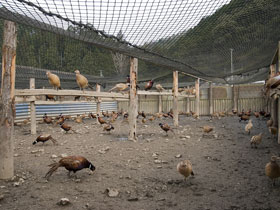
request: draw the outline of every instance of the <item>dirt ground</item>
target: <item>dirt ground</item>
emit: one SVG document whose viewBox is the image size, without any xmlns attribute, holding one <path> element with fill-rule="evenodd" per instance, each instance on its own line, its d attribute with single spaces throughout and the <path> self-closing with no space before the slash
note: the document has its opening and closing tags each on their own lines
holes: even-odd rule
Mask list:
<svg viewBox="0 0 280 210">
<path fill-rule="evenodd" d="M 38 133 L 49 133 L 60 143 L 56 147 L 51 143 L 32 145 L 37 135 L 29 135 L 30 126 L 15 127 L 15 179 L 8 181 L 0 181 L 0 209 L 6 210 L 16 209 L 20 210 L 31 209 L 93 209 L 102 210 L 141 209 L 145 210 L 156 209 L 227 210 L 243 209 L 250 210 L 280 210 L 280 184 L 279 179 L 276 187 L 272 187 L 271 182 L 264 174 L 265 165 L 273 154 L 280 155 L 280 148 L 275 139 L 271 139 L 265 121 L 252 117 L 254 126 L 251 135 L 246 134 L 244 130 L 245 122 L 239 123 L 237 117 L 227 117 L 217 120 L 209 121 L 209 117 L 202 117 L 198 121 L 186 116 L 180 116 L 180 126 L 175 131 L 176 135 L 170 133 L 167 137 L 157 124 L 160 122 L 166 122 L 172 125 L 172 119 L 158 119 L 151 123 L 147 121 L 144 126 L 139 119 L 138 134 L 139 139 L 137 143 L 125 140 L 128 132 L 128 125 L 120 120 L 114 124 L 115 128 L 110 135 L 104 133 L 101 126 L 93 119 L 86 119 L 83 124 L 69 122 L 78 133 L 65 134 L 59 126 L 38 124 Z M 88 168 L 76 173 L 77 177 L 68 178 L 65 168 L 59 168 L 47 182 L 44 176 L 49 168 L 49 164 L 60 159 L 61 154 L 84 156 L 96 166 L 96 170 L 92 174 Z M 184 159 L 191 160 L 195 177 L 189 177 L 185 183 L 183 177 L 176 170 L 177 163 Z M 250 136 L 260 133 L 264 133 L 263 141 L 258 149 L 252 149 L 249 144 Z M 200 127 L 204 125 L 210 125 L 215 127 L 213 133 L 205 135 Z M 57 204 L 62 197 L 70 199 L 70 204 L 63 207 Z M 119 194 L 115 197 L 109 197 L 107 188 L 113 193 Z M 58 158 L 52 158 L 54 154 Z"/>
</svg>

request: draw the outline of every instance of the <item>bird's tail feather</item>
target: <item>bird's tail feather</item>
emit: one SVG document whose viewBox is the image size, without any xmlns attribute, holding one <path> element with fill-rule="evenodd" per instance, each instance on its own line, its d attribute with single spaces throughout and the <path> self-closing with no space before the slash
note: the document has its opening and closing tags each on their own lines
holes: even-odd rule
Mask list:
<svg viewBox="0 0 280 210">
<path fill-rule="evenodd" d="M 47 173 L 46 172 L 45 178 L 48 179 L 49 179 L 49 178 L 60 166 L 60 164 L 58 163 L 53 163 L 49 165 L 51 167 Z"/>
<path fill-rule="evenodd" d="M 88 83 L 88 87 L 92 89 L 93 90 L 95 89 L 89 84 Z"/>
</svg>

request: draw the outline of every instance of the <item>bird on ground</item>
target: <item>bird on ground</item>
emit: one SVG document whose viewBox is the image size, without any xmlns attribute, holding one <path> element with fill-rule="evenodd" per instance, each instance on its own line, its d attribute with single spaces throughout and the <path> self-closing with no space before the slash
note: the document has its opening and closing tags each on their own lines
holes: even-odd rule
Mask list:
<svg viewBox="0 0 280 210">
<path fill-rule="evenodd" d="M 82 123 L 82 121 L 83 121 L 81 116 L 79 115 L 78 114 L 75 120 L 76 123 Z"/>
<path fill-rule="evenodd" d="M 109 132 L 109 134 L 111 130 L 114 130 L 114 127 L 110 124 L 105 124 L 105 127 L 104 125 L 103 130 Z"/>
<path fill-rule="evenodd" d="M 250 109 L 244 113 L 246 114 L 244 115 L 251 116 L 251 109 Z"/>
<path fill-rule="evenodd" d="M 263 110 L 262 110 L 259 112 L 261 116 L 263 116 L 267 113 Z"/>
<path fill-rule="evenodd" d="M 256 146 L 260 144 L 262 140 L 262 135 L 264 134 L 260 133 L 260 134 L 253 136 L 252 137 L 250 143 L 251 143 L 251 147 L 254 145 L 256 149 L 258 147 Z"/>
<path fill-rule="evenodd" d="M 155 120 L 155 116 L 153 115 L 149 118 L 149 122 L 150 120 L 151 122 Z"/>
<path fill-rule="evenodd" d="M 95 119 L 96 117 L 96 115 L 91 112 L 90 112 L 88 116 L 90 118 L 91 118 Z"/>
<path fill-rule="evenodd" d="M 98 122 L 102 125 L 107 123 L 103 118 L 98 115 L 100 114 L 97 114 Z"/>
<path fill-rule="evenodd" d="M 267 127 L 271 127 L 273 124 L 273 120 L 271 119 L 267 121 Z"/>
<path fill-rule="evenodd" d="M 80 91 L 81 90 L 85 91 L 83 90 L 88 87 L 92 89 L 94 88 L 88 83 L 88 79 L 86 77 L 79 73 L 81 72 L 78 70 L 73 71 L 75 72 L 76 76 L 76 81 L 79 87 L 80 87 Z"/>
<path fill-rule="evenodd" d="M 280 160 L 280 157 L 274 156 L 272 156 L 270 162 L 266 164 L 265 168 L 265 172 L 266 176 L 268 176 L 272 181 L 272 185 L 275 186 L 275 180 L 280 177 L 280 168 L 278 164 L 277 165 L 277 160 Z"/>
<path fill-rule="evenodd" d="M 260 112 L 256 112 L 255 110 L 254 115 L 257 119 L 258 118 L 260 117 Z"/>
<path fill-rule="evenodd" d="M 56 162 L 49 165 L 51 167 L 47 173 L 46 172 L 45 178 L 48 180 L 51 175 L 60 167 L 65 167 L 66 170 L 68 170 L 68 177 L 70 177 L 71 172 L 76 173 L 76 172 L 85 168 L 89 168 L 92 172 L 93 171 L 96 169 L 95 166 L 84 157 L 82 156 L 68 156 L 59 160 L 59 162 Z"/>
<path fill-rule="evenodd" d="M 270 118 L 271 116 L 271 114 L 269 113 L 265 113 L 264 118 Z"/>
<path fill-rule="evenodd" d="M 243 116 L 242 114 L 239 120 L 239 122 L 244 121 L 246 122 L 247 121 L 250 119 L 250 116 L 244 114 Z"/>
<path fill-rule="evenodd" d="M 52 85 L 54 89 L 61 89 L 60 80 L 60 79 L 57 75 L 52 73 L 49 71 L 47 71 L 46 74 L 48 78 L 50 85 Z"/>
<path fill-rule="evenodd" d="M 138 116 L 143 116 L 141 117 L 146 118 L 146 115 L 144 111 L 140 112 L 138 111 L 137 119 L 138 118 L 140 117 Z"/>
<path fill-rule="evenodd" d="M 130 83 L 130 75 L 127 75 L 126 79 L 126 83 Z"/>
<path fill-rule="evenodd" d="M 186 178 L 190 175 L 194 176 L 193 170 L 192 169 L 192 165 L 190 161 L 188 160 L 184 160 L 180 162 L 177 165 L 177 170 L 180 174 L 184 176 L 184 180 L 186 181 Z"/>
<path fill-rule="evenodd" d="M 46 112 L 43 117 L 43 121 L 48 124 L 52 124 L 53 122 L 52 123 L 52 118 L 47 116 Z"/>
<path fill-rule="evenodd" d="M 162 84 L 157 84 L 156 87 L 156 89 L 160 92 L 164 91 L 165 89 L 160 85 Z"/>
<path fill-rule="evenodd" d="M 54 96 L 52 95 L 46 95 L 46 101 L 51 100 L 56 101 Z"/>
<path fill-rule="evenodd" d="M 49 140 L 50 140 L 54 143 L 52 144 L 57 144 L 57 142 L 51 135 L 47 134 L 45 135 L 39 135 L 36 139 L 32 144 L 34 145 L 39 142 L 42 142 L 44 146 L 44 143 L 48 141 Z"/>
<path fill-rule="evenodd" d="M 142 122 L 143 124 L 146 123 L 146 118 L 142 118 Z"/>
<path fill-rule="evenodd" d="M 269 127 L 269 131 L 271 134 L 271 139 L 276 137 L 278 132 L 278 128 L 276 127 Z"/>
<path fill-rule="evenodd" d="M 168 135 L 168 131 L 170 131 L 174 133 L 172 134 L 175 134 L 173 130 L 167 123 L 161 124 L 163 123 L 159 123 L 159 125 L 163 131 L 164 130 L 166 133 L 166 135 Z"/>
<path fill-rule="evenodd" d="M 145 85 L 145 89 L 144 87 L 145 91 L 146 91 L 150 90 L 153 86 L 154 82 L 155 81 L 152 80 L 148 81 Z"/>
<path fill-rule="evenodd" d="M 249 135 L 250 133 L 250 131 L 253 127 L 252 120 L 249 120 L 248 124 L 246 124 L 245 129 L 245 130 Z"/>
<path fill-rule="evenodd" d="M 207 125 L 202 127 L 204 132 L 207 133 L 211 133 L 209 132 L 213 131 L 213 127 L 211 127 Z"/>
<path fill-rule="evenodd" d="M 72 128 L 72 127 L 65 123 L 63 123 L 62 122 L 61 127 L 64 131 L 66 131 L 67 134 L 69 132 L 67 131 L 73 130 L 71 131 L 75 132 Z"/>
<path fill-rule="evenodd" d="M 128 82 L 127 84 L 123 83 L 119 83 L 114 86 L 114 87 L 109 90 L 109 92 L 113 92 L 111 91 L 116 90 L 118 92 L 126 90 L 129 86 Z"/>
<path fill-rule="evenodd" d="M 61 115 L 59 119 L 57 120 L 56 125 L 61 124 L 63 124 L 65 120 L 64 116 Z"/>
</svg>

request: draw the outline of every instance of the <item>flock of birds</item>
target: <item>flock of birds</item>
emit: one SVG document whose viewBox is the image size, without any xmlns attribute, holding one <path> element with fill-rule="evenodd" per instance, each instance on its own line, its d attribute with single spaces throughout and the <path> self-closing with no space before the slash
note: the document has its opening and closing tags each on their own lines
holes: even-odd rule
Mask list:
<svg viewBox="0 0 280 210">
<path fill-rule="evenodd" d="M 278 128 L 273 126 L 273 121 L 270 117 L 270 113 L 267 113 L 263 110 L 259 112 L 243 111 L 239 113 L 235 110 L 230 111 L 232 112 L 216 112 L 211 115 L 211 119 L 224 117 L 227 116 L 239 116 L 239 122 L 244 121 L 249 121 L 245 126 L 245 132 L 250 135 L 253 125 L 252 120 L 249 118 L 253 115 L 257 118 L 264 118 L 268 119 L 267 124 L 270 134 L 271 132 L 272 137 L 277 135 Z M 45 176 L 47 179 L 60 167 L 64 167 L 69 171 L 68 176 L 72 172 L 74 173 L 85 168 L 88 168 L 93 171 L 96 169 L 94 165 L 84 157 L 80 156 L 68 156 L 61 159 L 57 163 L 53 163 L 49 165 L 51 167 Z M 117 112 L 102 112 L 100 115 L 91 113 L 82 115 L 78 115 L 75 119 L 75 123 L 82 123 L 84 118 L 97 119 L 98 123 L 103 126 L 103 131 L 110 133 L 111 130 L 115 130 L 113 124 L 117 119 L 122 117 L 123 121 L 128 121 L 128 113 L 121 111 Z M 58 125 L 67 133 L 70 131 L 77 133 L 71 126 L 66 123 L 66 120 L 71 120 L 72 116 L 65 116 L 61 114 L 55 118 L 56 122 L 46 114 L 43 117 L 43 122 L 47 124 L 53 124 Z M 265 169 L 265 174 L 272 180 L 274 186 L 275 185 L 275 181 L 280 175 L 280 168 L 276 161 L 280 159 L 280 157 L 273 155 L 269 163 L 266 164 Z M 142 117 L 141 123 L 146 123 L 147 119 L 152 122 L 157 118 L 173 118 L 173 112 L 171 108 L 170 112 L 164 113 L 149 114 L 150 118 L 144 111 L 138 113 L 137 118 Z M 188 160 L 183 160 L 177 164 L 177 171 L 184 176 L 185 180 L 190 175 L 194 176 L 191 162 Z M 79 70 L 75 70 L 76 78 L 77 83 L 81 90 L 83 90 L 88 87 L 92 88 L 89 84 L 87 78 L 80 74 Z M 46 73 L 50 84 L 57 89 L 61 89 L 60 80 L 58 76 L 50 72 Z M 53 144 L 57 144 L 57 141 L 50 135 L 39 135 L 33 143 L 33 145 L 40 142 L 44 143 L 50 140 Z M 130 78 L 128 74 L 126 83 L 121 83 L 117 84 L 111 89 L 108 91 L 125 91 L 129 86 L 130 82 Z M 251 147 L 256 147 L 261 144 L 263 133 L 258 133 L 260 134 L 252 136 L 250 141 Z M 171 127 L 166 123 L 159 123 L 160 128 L 168 134 L 169 131 L 175 135 L 175 133 Z M 206 125 L 202 127 L 204 133 L 210 133 L 215 129 L 210 126 Z M 191 111 L 190 113 L 185 113 L 181 112 L 182 115 L 191 116 L 195 119 L 199 119 L 199 117 L 196 113 Z M 145 90 L 149 90 L 153 87 L 154 81 L 150 79 L 145 86 Z M 183 89 L 179 91 L 185 91 L 189 94 L 195 94 L 194 89 Z M 156 89 L 160 92 L 164 90 L 160 84 L 156 84 Z"/>
</svg>

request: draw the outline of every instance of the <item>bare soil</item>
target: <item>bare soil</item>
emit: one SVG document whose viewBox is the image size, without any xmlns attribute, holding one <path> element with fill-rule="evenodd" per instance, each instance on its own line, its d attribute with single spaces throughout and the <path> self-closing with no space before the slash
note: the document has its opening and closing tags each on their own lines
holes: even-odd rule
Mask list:
<svg viewBox="0 0 280 210">
<path fill-rule="evenodd" d="M 29 126 L 15 127 L 15 176 L 13 180 L 5 181 L 0 181 L 0 209 L 6 210 L 15 209 L 21 210 L 52 209 L 93 209 L 102 210 L 141 209 L 145 210 L 154 209 L 227 210 L 243 209 L 250 210 L 280 210 L 280 184 L 279 179 L 276 187 L 271 186 L 271 180 L 265 176 L 264 169 L 265 165 L 273 154 L 280 155 L 280 147 L 275 139 L 271 139 L 265 120 L 260 120 L 252 117 L 254 126 L 251 135 L 246 134 L 244 130 L 245 122 L 239 123 L 237 117 L 227 117 L 210 121 L 208 116 L 197 120 L 184 116 L 180 116 L 180 126 L 174 130 L 176 135 L 169 133 L 167 137 L 157 124 L 164 121 L 172 125 L 172 119 L 160 119 L 142 124 L 140 118 L 138 129 L 138 142 L 127 141 L 128 124 L 119 120 L 114 124 L 115 128 L 110 134 L 105 134 L 100 125 L 93 119 L 88 119 L 80 124 L 69 122 L 78 133 L 71 133 L 67 134 L 58 126 L 38 124 L 38 134 L 49 133 L 60 143 L 56 146 L 49 142 L 44 145 L 40 143 L 32 145 L 37 135 L 30 135 Z M 59 168 L 47 182 L 44 176 L 49 168 L 49 164 L 60 159 L 61 154 L 84 156 L 96 166 L 96 170 L 92 174 L 88 168 L 77 172 L 75 176 L 68 178 L 66 168 Z M 192 162 L 195 176 L 185 180 L 176 170 L 177 163 L 185 158 Z M 256 150 L 250 147 L 250 136 L 264 132 L 263 141 Z M 214 126 L 214 132 L 204 135 L 200 126 L 204 125 Z M 57 204 L 62 197 L 70 199 L 70 204 L 63 207 Z M 109 197 L 106 189 L 119 192 L 116 197 Z M 59 157 L 51 158 L 52 154 Z"/>
</svg>

